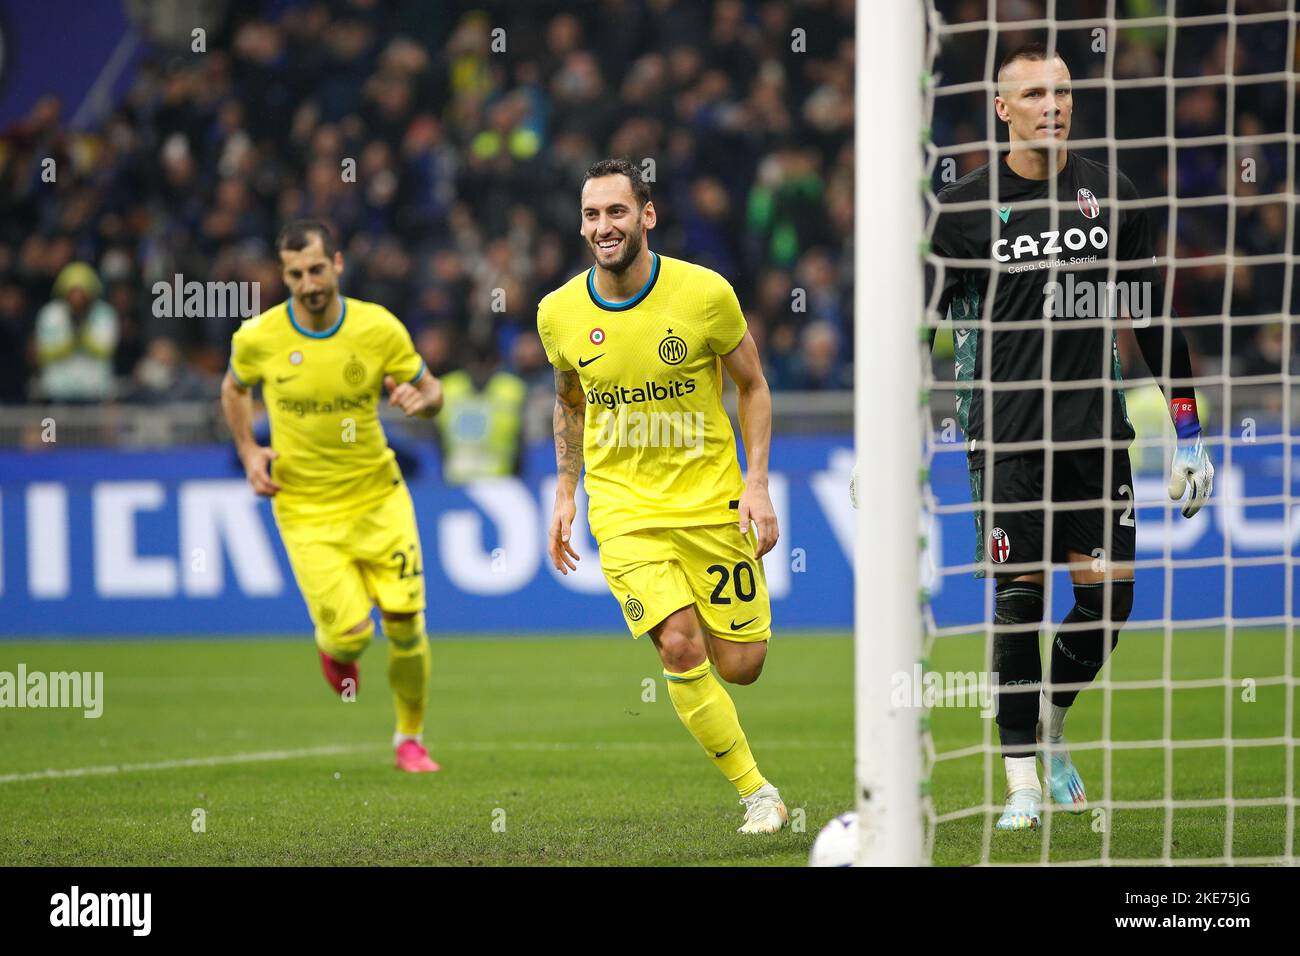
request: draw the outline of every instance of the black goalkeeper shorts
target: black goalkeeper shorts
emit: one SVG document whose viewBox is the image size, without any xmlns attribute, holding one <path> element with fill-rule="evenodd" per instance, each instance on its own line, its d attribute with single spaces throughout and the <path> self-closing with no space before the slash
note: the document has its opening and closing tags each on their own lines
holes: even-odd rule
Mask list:
<svg viewBox="0 0 1300 956">
<path fill-rule="evenodd" d="M 1132 562 L 1135 556 L 1136 521 L 1132 475 L 1127 450 L 1092 449 L 1052 453 L 1051 495 L 1045 496 L 1045 455 L 1040 452 L 998 459 L 990 475 L 988 466 L 970 470 L 972 499 L 976 504 L 976 562 L 985 566 L 975 574 L 981 578 L 990 565 L 998 579 L 1041 571 L 1049 565 L 1068 562 L 1068 551 L 1107 560 L 1110 564 Z M 1046 533 L 1043 501 L 1051 501 L 1050 543 Z M 1021 510 L 1004 507 L 1013 504 L 1039 505 Z M 1105 467 L 1107 454 L 1112 462 L 1109 477 Z"/>
</svg>

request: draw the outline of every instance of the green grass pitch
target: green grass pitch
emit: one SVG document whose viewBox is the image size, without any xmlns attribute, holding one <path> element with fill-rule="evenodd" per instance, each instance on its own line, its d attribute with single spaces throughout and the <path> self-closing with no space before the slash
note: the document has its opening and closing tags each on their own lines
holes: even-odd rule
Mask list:
<svg viewBox="0 0 1300 956">
<path fill-rule="evenodd" d="M 738 836 L 741 811 L 733 792 L 679 725 L 651 648 L 620 637 L 567 639 L 471 639 L 436 636 L 427 742 L 445 770 L 434 775 L 402 775 L 391 768 L 392 711 L 379 641 L 363 658 L 358 702 L 337 701 L 320 676 L 311 640 L 0 643 L 0 671 L 104 671 L 105 714 L 93 721 L 72 710 L 0 710 L 0 864 L 421 865 L 802 865 L 820 825 L 852 805 L 852 644 L 846 635 L 780 635 L 757 685 L 730 688 L 763 771 L 779 786 L 801 829 L 770 838 Z M 1286 747 L 1233 747 L 1233 795 L 1238 798 L 1282 797 L 1286 786 Z M 1111 752 L 1111 796 L 1118 800 L 1159 799 L 1164 793 L 1164 751 L 1157 748 Z M 1175 750 L 1172 787 L 1178 800 L 1223 797 L 1227 776 L 1225 747 Z M 1165 822 L 1162 810 L 1117 810 L 1106 819 L 1112 858 L 1159 858 Z M 1233 688 L 1232 734 L 1235 741 L 1281 736 L 1285 730 L 1285 687 L 1264 683 L 1249 703 Z M 1232 852 L 1248 859 L 1285 853 L 1285 809 L 1238 807 L 1233 818 Z M 949 813 L 984 801 L 984 758 L 940 761 L 930 783 L 937 813 Z M 1171 852 L 1176 859 L 1223 856 L 1226 815 L 1222 808 L 1178 810 Z M 1223 734 L 1224 690 L 1209 688 L 1173 693 L 1174 739 L 1207 739 Z M 1111 693 L 1111 721 L 1117 739 L 1160 738 L 1165 694 L 1159 689 Z M 1232 661 L 1234 681 L 1282 676 L 1284 643 L 1281 632 L 1238 631 Z M 1103 844 L 1093 816 L 1051 815 L 1050 858 L 1053 862 L 1096 860 Z M 1177 678 L 1215 678 L 1223 674 L 1224 644 L 1221 633 L 1177 634 L 1172 671 Z M 1160 677 L 1162 636 L 1127 631 L 1108 674 L 1118 681 Z M 935 839 L 936 864 L 967 864 L 981 861 L 984 813 L 941 825 Z M 981 742 L 986 724 L 973 709 L 936 708 L 930 719 L 939 753 Z M 943 638 L 928 662 L 936 670 L 979 670 L 982 638 Z M 996 863 L 1040 861 L 1043 833 L 993 834 L 989 858 Z M 1094 740 L 1101 734 L 1103 694 L 1084 692 L 1067 728 L 1073 740 Z M 1091 797 L 1104 793 L 1103 753 L 1095 750 L 1075 754 Z M 195 810 L 203 810 L 205 832 L 194 832 Z"/>
<path fill-rule="evenodd" d="M 730 688 L 761 767 L 805 822 L 804 830 L 766 838 L 736 834 L 744 814 L 733 789 L 679 724 L 652 646 L 623 637 L 560 639 L 462 639 L 433 635 L 432 691 L 425 740 L 443 772 L 408 776 L 392 769 L 392 708 L 380 639 L 362 657 L 358 700 L 342 703 L 323 680 L 312 640 L 96 643 L 0 643 L 0 669 L 104 671 L 105 708 L 98 720 L 67 710 L 0 709 L 0 864 L 227 865 L 491 865 L 496 864 L 803 865 L 819 827 L 852 806 L 852 645 L 847 636 L 784 635 L 773 642 L 764 676 L 755 685 Z M 12 778 L 51 768 L 92 768 L 324 748 L 352 748 L 313 756 L 33 779 Z M 206 833 L 193 833 L 194 809 L 205 810 Z"/>
<path fill-rule="evenodd" d="M 1296 735 L 1296 727 L 1286 725 L 1285 636 L 1280 630 L 1238 629 L 1231 644 L 1231 686 L 1181 688 L 1171 691 L 1171 736 L 1174 741 L 1208 741 L 1231 737 L 1234 747 L 1214 745 L 1172 749 L 1172 774 L 1167 774 L 1164 746 L 1110 750 L 1109 778 L 1103 749 L 1076 749 L 1071 753 L 1091 801 L 1101 801 L 1109 781 L 1111 801 L 1164 800 L 1168 779 L 1176 801 L 1223 799 L 1229 793 L 1236 800 L 1280 800 L 1286 798 L 1288 748 L 1295 768 L 1296 747 L 1280 743 L 1258 746 L 1255 742 Z M 1172 861 L 1241 858 L 1263 862 L 1287 853 L 1285 805 L 1234 806 L 1229 840 L 1229 811 L 1223 806 L 1178 808 L 1173 816 L 1169 854 Z M 1113 808 L 1110 812 L 1051 813 L 1047 862 L 1080 862 L 1099 859 L 1108 830 L 1110 860 L 1160 860 L 1165 834 L 1166 810 Z M 1114 688 L 1109 692 L 1110 738 L 1115 741 L 1161 741 L 1164 737 L 1165 689 Z M 937 762 L 930 778 L 936 814 L 952 814 L 985 803 L 985 759 L 982 754 Z M 1170 641 L 1170 673 L 1174 681 L 1221 681 L 1225 673 L 1225 639 L 1222 631 L 1180 631 Z M 1164 631 L 1125 630 L 1104 675 L 1115 681 L 1162 681 L 1165 645 Z M 934 860 L 942 864 L 970 864 L 982 861 L 984 834 L 992 815 L 981 813 L 942 822 L 935 835 Z M 986 723 L 995 743 L 996 727 L 978 717 L 978 709 L 936 708 L 930 712 L 936 753 L 953 752 L 983 742 Z M 1066 725 L 1067 742 L 1101 741 L 1107 694 L 1095 687 L 1081 693 Z M 928 667 L 937 671 L 979 670 L 983 659 L 984 636 L 938 639 Z M 988 861 L 996 863 L 1032 863 L 1044 860 L 1043 832 L 992 833 Z M 993 800 L 1002 800 L 1003 770 L 995 766 Z M 1225 729 L 1225 695 L 1232 727 Z M 1297 796 L 1293 775 L 1289 796 Z M 1044 641 L 1043 660 L 1051 647 Z"/>
</svg>

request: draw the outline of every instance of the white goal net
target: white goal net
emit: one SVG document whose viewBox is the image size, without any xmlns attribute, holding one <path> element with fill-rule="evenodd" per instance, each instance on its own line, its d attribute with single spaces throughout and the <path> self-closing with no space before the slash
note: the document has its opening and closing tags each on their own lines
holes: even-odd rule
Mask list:
<svg viewBox="0 0 1300 956">
<path fill-rule="evenodd" d="M 922 237 L 931 299 L 910 316 L 926 354 L 920 375 L 928 414 L 922 451 L 922 651 L 916 670 L 894 674 L 894 689 L 921 720 L 922 859 L 933 864 L 1295 864 L 1296 752 L 1295 564 L 1300 548 L 1300 508 L 1296 507 L 1297 300 L 1296 163 L 1298 20 L 1294 0 L 925 0 Z M 936 313 L 944 273 L 976 264 L 937 255 L 933 245 L 942 187 L 1007 156 L 1007 125 L 995 114 L 996 72 L 1005 53 L 1033 39 L 1060 55 L 1070 70 L 1074 120 L 1067 148 L 1110 169 L 1102 209 L 1146 211 L 1164 289 L 1145 315 L 1115 303 L 1073 319 L 1112 335 L 1121 378 L 1099 377 L 1094 386 L 1124 397 L 1105 406 L 1101 435 L 1112 435 L 1112 414 L 1127 415 L 1137 436 L 1129 449 L 1133 480 L 1114 498 L 1054 505 L 1049 495 L 1023 506 L 1043 509 L 1046 555 L 1061 511 L 1089 506 L 1122 513 L 1106 523 L 1095 566 L 1105 568 L 1115 526 L 1136 523 L 1133 609 L 1106 664 L 1070 710 L 1065 737 L 1087 791 L 1087 810 L 1073 815 L 1046 796 L 1036 831 L 999 831 L 1007 784 L 991 699 L 996 555 L 989 553 L 988 523 L 977 537 L 976 517 L 990 514 L 995 490 L 987 479 L 972 494 L 962 401 L 982 402 L 990 423 L 1003 393 L 1032 383 L 1000 381 L 989 346 L 997 320 L 986 307 L 964 317 Z M 1213 496 L 1199 513 L 1187 519 L 1166 491 L 1176 442 L 1165 391 L 1194 384 L 1205 446 L 1215 467 Z M 1148 372 L 1130 327 L 1135 320 L 1181 329 L 1190 347 L 1192 380 L 1169 378 L 1173 335 L 1164 334 L 1160 367 Z M 1045 579 L 1040 651 L 1046 687 L 1053 642 L 1076 599 L 1068 570 L 1059 563 Z M 1033 237 L 1031 255 L 1050 279 L 1065 283 L 1074 242 L 1051 228 Z M 987 271 L 986 304 L 1022 263 L 1009 246 L 977 264 Z M 1118 240 L 1087 247 L 1112 283 L 1125 278 Z M 1043 435 L 1053 435 L 1053 397 L 1063 386 L 1047 367 L 1033 385 L 1042 390 Z M 982 212 L 995 240 L 1009 210 L 993 178 Z M 962 346 L 973 331 L 984 350 L 979 380 L 963 380 Z M 1054 178 L 1044 208 L 1052 221 L 1083 198 L 1057 194 Z M 860 339 L 894 316 L 876 315 L 869 324 L 859 315 Z M 1123 450 L 1128 441 L 1109 437 L 1090 442 L 1097 449 Z M 1138 195 L 1122 199 L 1117 174 L 1130 178 Z M 859 149 L 868 148 L 873 130 L 858 127 Z M 1043 336 L 1060 319 L 1038 317 Z M 1049 452 L 1044 488 L 1053 486 Z M 1114 478 L 1108 455 L 1104 485 Z"/>
</svg>

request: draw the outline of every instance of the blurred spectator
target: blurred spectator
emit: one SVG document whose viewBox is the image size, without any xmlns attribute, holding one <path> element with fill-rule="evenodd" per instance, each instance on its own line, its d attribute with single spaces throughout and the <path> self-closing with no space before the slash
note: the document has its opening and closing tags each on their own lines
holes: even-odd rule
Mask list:
<svg viewBox="0 0 1300 956">
<path fill-rule="evenodd" d="M 815 150 L 790 148 L 766 158 L 759 166 L 758 179 L 749 197 L 747 221 L 752 237 L 758 244 L 755 250 L 757 256 L 785 266 L 794 264 L 806 248 L 822 239 L 825 222 L 822 180 L 818 169 L 819 161 Z"/>
<path fill-rule="evenodd" d="M 85 263 L 75 262 L 63 267 L 55 281 L 52 299 L 37 313 L 35 333 L 37 356 L 41 369 L 41 389 L 44 396 L 53 401 L 82 402 L 101 401 L 111 397 L 113 386 L 113 356 L 118 340 L 118 318 L 115 310 L 101 298 L 102 285 L 94 269 Z"/>
<path fill-rule="evenodd" d="M 830 322 L 818 321 L 806 327 L 802 334 L 799 351 L 791 372 L 791 387 L 802 390 L 817 391 L 832 389 L 851 389 L 853 385 L 851 372 L 840 354 L 838 330 Z"/>
<path fill-rule="evenodd" d="M 466 367 L 443 375 L 444 406 L 437 419 L 441 444 L 444 480 L 450 485 L 461 485 L 477 479 L 519 474 L 522 464 L 522 418 L 527 389 L 522 379 L 500 367 L 496 349 L 489 344 L 477 344 L 470 350 L 470 359 Z"/>
<path fill-rule="evenodd" d="M 1282 371 L 1284 360 L 1284 328 L 1280 322 L 1259 327 L 1244 349 L 1233 369 L 1234 374 L 1244 376 L 1277 375 Z"/>
<path fill-rule="evenodd" d="M 446 325 L 436 325 L 423 328 L 416 337 L 414 343 L 417 351 L 425 362 L 427 367 L 435 375 L 441 377 L 455 367 L 454 352 L 454 337 Z"/>
<path fill-rule="evenodd" d="M 29 375 L 26 297 L 21 286 L 11 280 L 0 284 L 0 404 L 18 404 L 26 401 Z"/>
<path fill-rule="evenodd" d="M 166 337 L 159 337 L 150 342 L 144 356 L 137 364 L 133 373 L 133 387 L 125 397 L 127 401 L 156 404 L 162 403 L 199 400 L 213 396 L 197 372 L 183 361 L 183 356 L 175 341 Z"/>
<path fill-rule="evenodd" d="M 516 337 L 512 347 L 510 364 L 513 371 L 525 384 L 527 393 L 524 415 L 524 441 L 549 439 L 553 433 L 554 382 L 552 369 L 547 359 L 540 339 L 535 332 L 527 331 Z"/>
</svg>

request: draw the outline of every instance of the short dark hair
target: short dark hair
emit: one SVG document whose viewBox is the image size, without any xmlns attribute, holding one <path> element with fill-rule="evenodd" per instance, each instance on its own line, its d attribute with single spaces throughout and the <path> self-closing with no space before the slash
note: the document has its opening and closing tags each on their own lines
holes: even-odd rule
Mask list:
<svg viewBox="0 0 1300 956">
<path fill-rule="evenodd" d="M 583 188 L 589 179 L 614 175 L 622 175 L 628 178 L 633 193 L 639 205 L 643 206 L 651 200 L 651 193 L 649 185 L 642 177 L 640 169 L 631 160 L 624 158 L 611 158 L 594 162 L 586 171 L 583 182 Z"/>
<path fill-rule="evenodd" d="M 311 243 L 313 236 L 319 236 L 325 255 L 332 258 L 338 249 L 329 227 L 322 221 L 315 219 L 299 219 L 287 223 L 281 230 L 276 241 L 276 250 L 302 251 Z"/>
<path fill-rule="evenodd" d="M 1053 50 L 1050 55 L 1044 43 L 1039 40 L 1033 40 L 1021 44 L 1009 52 L 1002 61 L 997 72 L 998 76 L 1012 63 L 1018 60 L 1041 61 L 1059 58 L 1064 62 L 1059 50 Z"/>
</svg>

